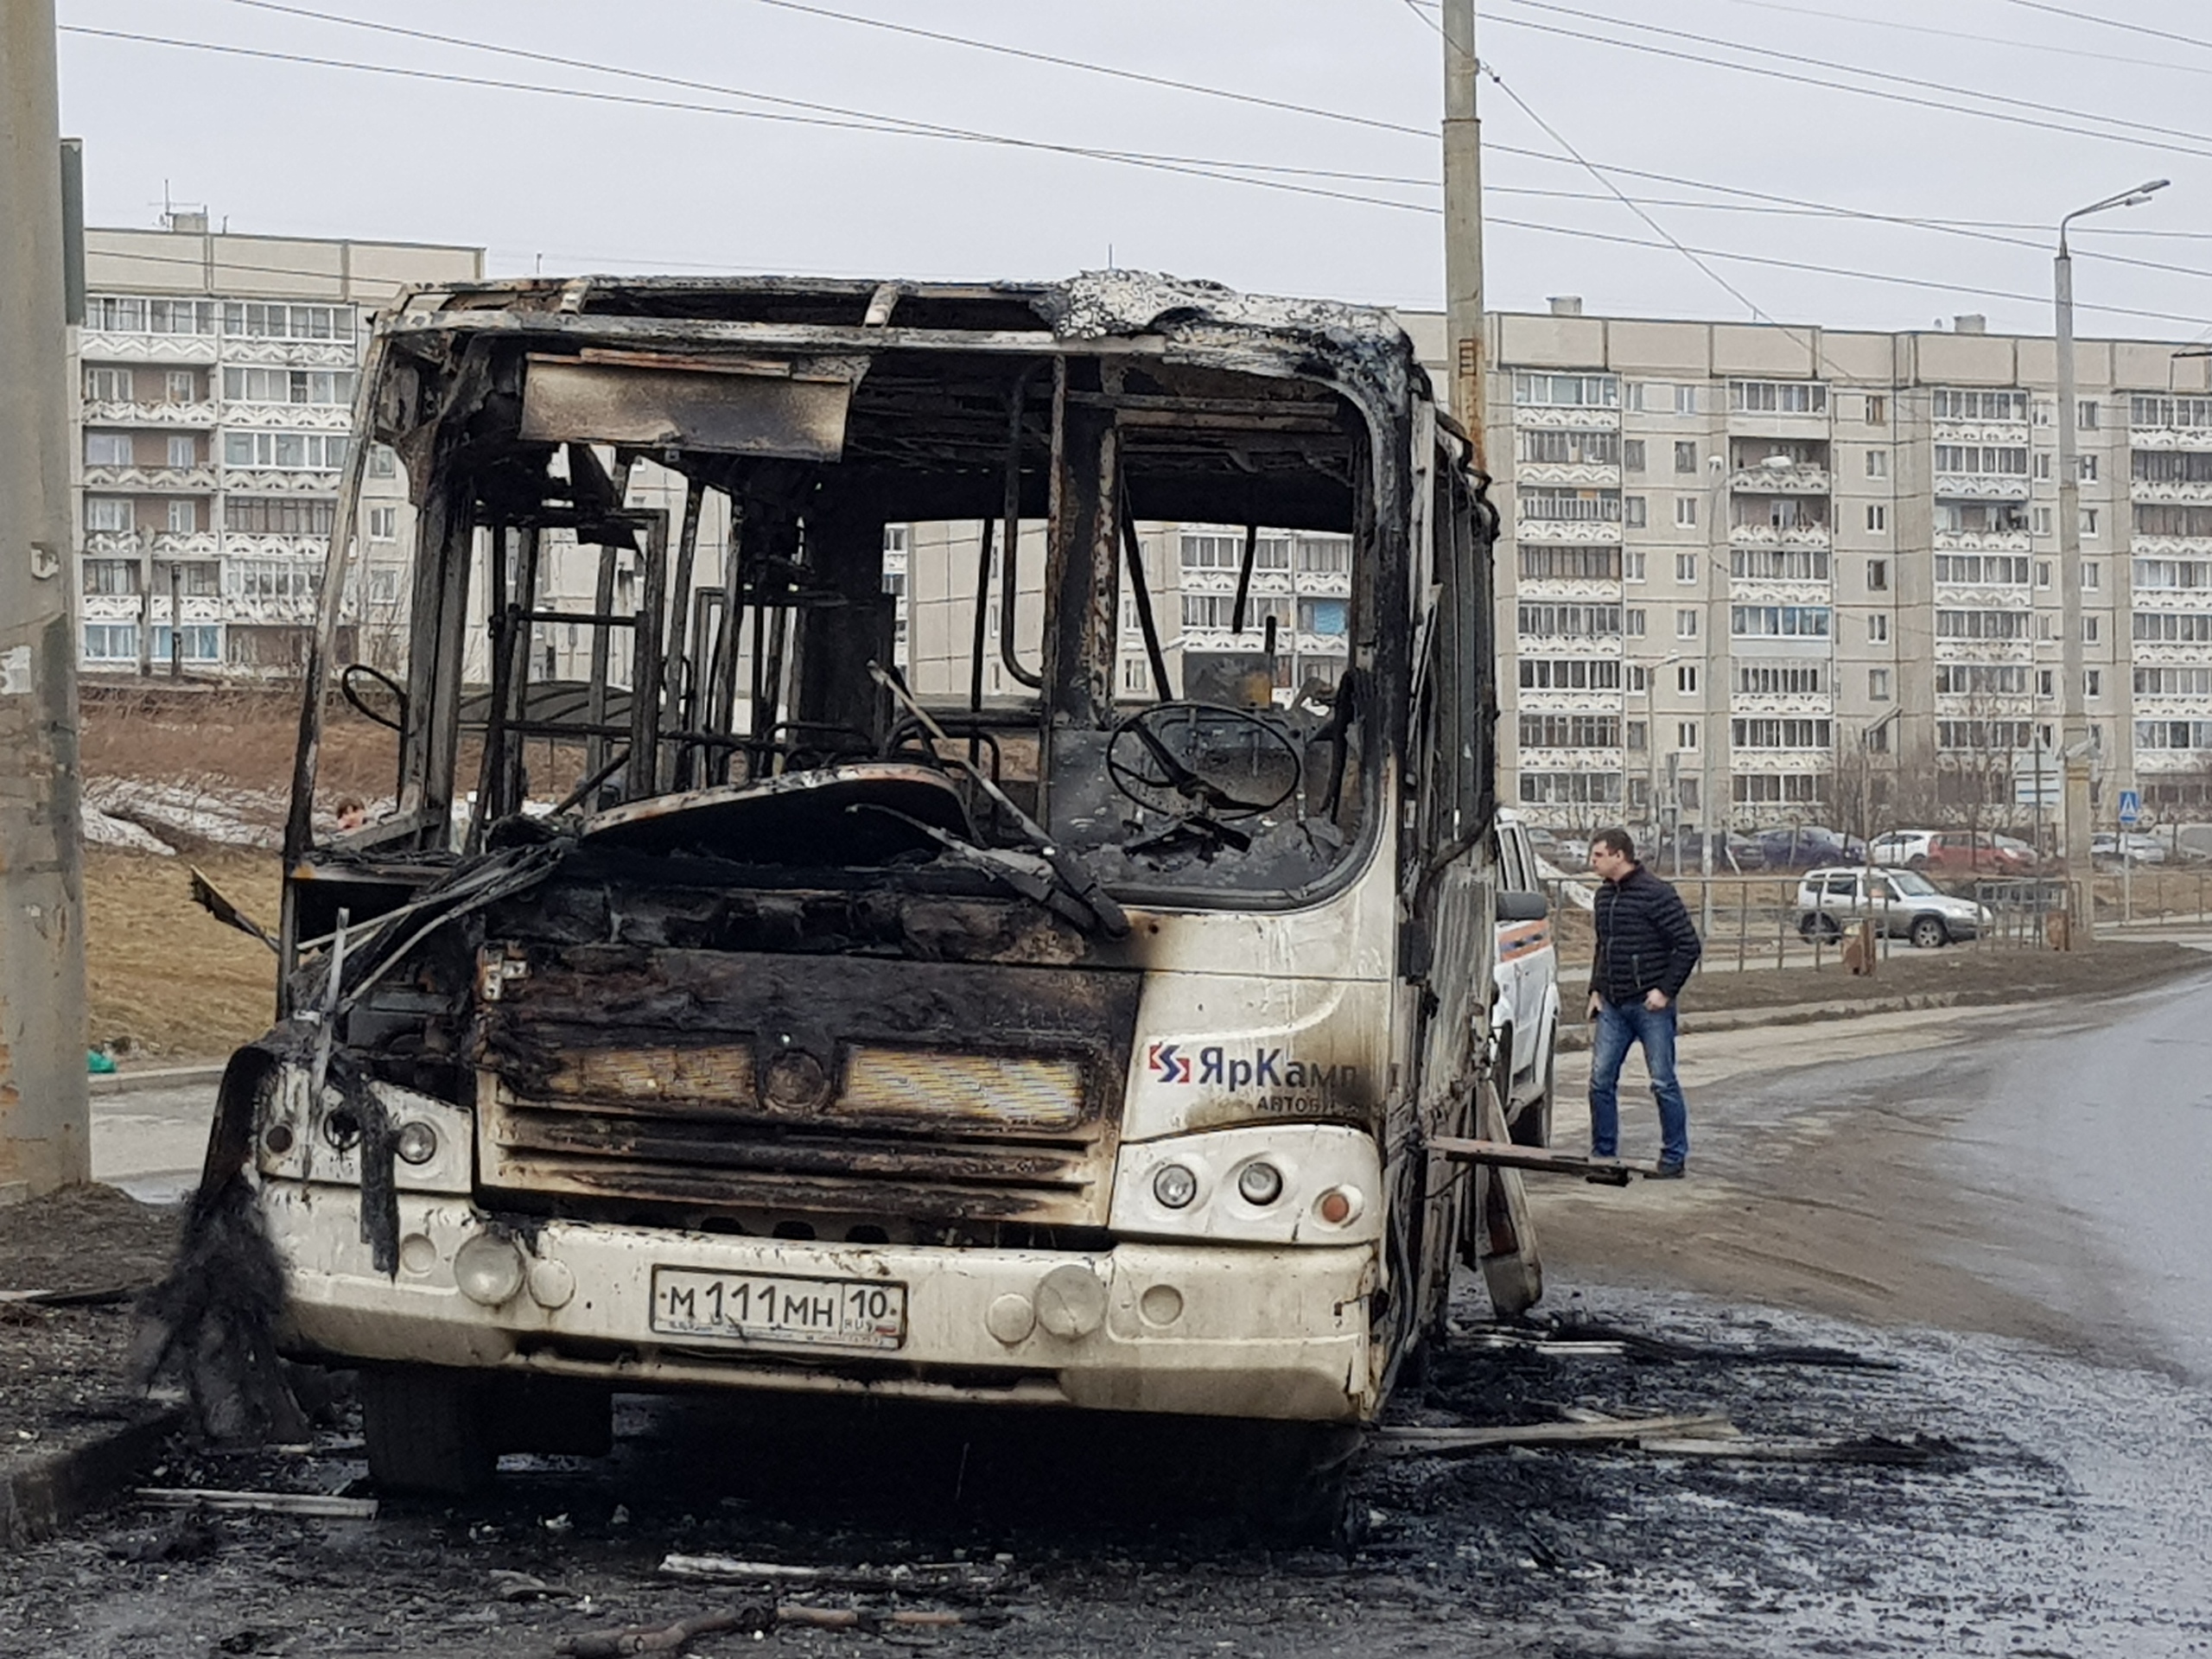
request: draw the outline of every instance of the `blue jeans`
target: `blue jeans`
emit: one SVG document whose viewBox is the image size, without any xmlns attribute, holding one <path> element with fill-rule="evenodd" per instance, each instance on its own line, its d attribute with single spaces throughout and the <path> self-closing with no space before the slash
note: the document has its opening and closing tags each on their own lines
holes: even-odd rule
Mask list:
<svg viewBox="0 0 2212 1659">
<path fill-rule="evenodd" d="M 1676 1010 L 1672 1001 L 1662 1010 L 1650 1010 L 1640 1001 L 1625 1006 L 1602 1001 L 1593 1040 L 1589 1097 L 1593 1158 L 1618 1155 L 1618 1088 L 1620 1073 L 1631 1043 L 1641 1042 L 1660 1116 L 1662 1164 L 1685 1163 L 1688 1149 L 1686 1102 L 1677 1078 L 1675 1065 Z"/>
</svg>

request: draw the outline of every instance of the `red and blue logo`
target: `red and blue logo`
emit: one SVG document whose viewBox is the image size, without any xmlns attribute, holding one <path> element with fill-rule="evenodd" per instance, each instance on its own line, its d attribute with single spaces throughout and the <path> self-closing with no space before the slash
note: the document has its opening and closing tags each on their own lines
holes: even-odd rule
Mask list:
<svg viewBox="0 0 2212 1659">
<path fill-rule="evenodd" d="M 1192 1080 L 1192 1066 L 1190 1058 L 1180 1052 L 1180 1045 L 1171 1043 L 1156 1043 L 1150 1046 L 1148 1051 L 1148 1067 L 1156 1077 L 1166 1084 L 1190 1084 Z"/>
</svg>

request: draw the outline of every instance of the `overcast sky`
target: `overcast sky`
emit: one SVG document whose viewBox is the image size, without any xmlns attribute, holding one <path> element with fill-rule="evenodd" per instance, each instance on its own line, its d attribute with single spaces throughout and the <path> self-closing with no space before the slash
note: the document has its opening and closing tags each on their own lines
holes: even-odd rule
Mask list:
<svg viewBox="0 0 2212 1659">
<path fill-rule="evenodd" d="M 88 213 L 95 225 L 154 225 L 166 191 L 236 231 L 465 243 L 487 247 L 491 271 L 765 271 L 921 277 L 1049 276 L 1110 263 L 1212 278 L 1251 289 L 1434 308 L 1442 294 L 1438 143 L 1442 50 L 1433 4 L 1408 0 L 312 0 L 274 8 L 242 0 L 57 0 L 62 25 L 600 94 L 599 99 L 63 33 L 63 130 L 86 140 Z M 2061 213 L 2150 177 L 2174 181 L 2152 204 L 2101 218 L 2076 241 L 2081 332 L 2189 340 L 2212 331 L 2212 5 L 2176 0 L 1481 0 L 1480 54 L 1529 111 L 1484 80 L 1490 304 L 1539 309 L 1548 295 L 1580 294 L 1592 311 L 1907 328 L 1982 310 L 1994 328 L 2049 329 L 2050 228 Z M 870 129 L 911 123 L 1056 146 L 1178 158 L 1169 167 L 1266 166 L 1295 191 L 1048 150 Z M 854 23 L 836 12 L 1291 105 L 1279 110 Z M 1850 219 L 1778 212 L 1707 186 L 1983 229 L 2028 245 Z M 1740 297 L 1665 243 L 1882 276 L 1885 281 L 1716 258 L 1707 262 Z M 1564 143 L 1645 208 L 1656 230 L 1561 149 Z M 424 41 L 334 21 L 348 17 L 480 45 Z M 1880 87 L 1880 99 L 1782 76 Z"/>
</svg>

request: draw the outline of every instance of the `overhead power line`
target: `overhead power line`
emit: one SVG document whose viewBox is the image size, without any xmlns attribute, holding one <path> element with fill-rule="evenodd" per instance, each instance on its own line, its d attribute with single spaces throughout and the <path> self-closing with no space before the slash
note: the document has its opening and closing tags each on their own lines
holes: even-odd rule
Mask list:
<svg viewBox="0 0 2212 1659">
<path fill-rule="evenodd" d="M 785 110 L 754 110 L 578 87 L 556 86 L 177 38 L 75 25 L 60 25 L 58 32 L 273 61 L 537 95 L 565 97 L 601 103 L 795 124 L 977 143 L 1084 158 L 1387 208 L 1433 214 L 1441 211 L 1433 206 L 1322 188 L 1261 175 L 1274 164 L 1212 161 L 1116 150 L 946 128 L 893 118 L 804 114 Z M 606 73 L 643 73 L 610 71 L 579 62 L 573 67 Z M 756 98 L 766 95 L 729 92 L 724 95 Z"/>
<path fill-rule="evenodd" d="M 1879 89 L 1779 68 L 1766 68 L 1675 48 L 1494 13 L 1485 19 L 1491 24 L 1604 45 L 1618 49 L 1760 76 L 1766 79 L 1813 86 L 1919 108 L 2203 158 L 2212 157 L 2212 147 L 2178 143 L 2155 137 L 2105 130 L 1997 110 L 1967 107 L 1955 100 L 1963 96 L 2012 103 L 2026 102 L 1955 88 L 1939 88 L 1951 92 L 1949 100 Z M 1662 29 L 1606 17 L 1604 21 L 1735 50 L 1787 58 L 1792 55 Z M 1878 76 L 1880 73 L 1809 59 L 1796 60 L 1847 73 Z M 2113 118 L 2088 114 L 2083 118 L 2114 124 L 2135 125 Z M 1506 0 L 1552 12 L 1564 9 L 1537 4 L 1537 0 Z M 2195 138 L 2204 136 L 2190 133 L 2180 136 Z"/>
<path fill-rule="evenodd" d="M 2100 26 L 2207 50 L 2212 50 L 2212 41 L 2045 3 L 2045 0 L 2010 0 L 2010 3 L 2029 10 L 2085 23 Z"/>
<path fill-rule="evenodd" d="M 2003 37 L 1897 20 L 1789 3 L 1783 0 L 1726 0 L 1726 3 L 1782 15 L 1820 19 L 2006 49 L 2029 51 L 2064 57 L 2203 75 L 2212 73 L 2211 67 L 2096 51 L 2048 41 Z M 2058 11 L 2058 8 L 2037 5 L 2036 10 Z"/>
</svg>

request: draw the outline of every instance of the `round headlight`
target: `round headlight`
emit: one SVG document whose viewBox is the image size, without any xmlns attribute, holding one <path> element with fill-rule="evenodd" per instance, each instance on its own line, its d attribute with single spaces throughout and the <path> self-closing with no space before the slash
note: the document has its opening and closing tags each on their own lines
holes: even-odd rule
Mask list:
<svg viewBox="0 0 2212 1659">
<path fill-rule="evenodd" d="M 428 1163 L 436 1155 L 438 1146 L 436 1133 L 429 1124 L 418 1121 L 411 1121 L 402 1125 L 393 1138 L 394 1151 L 398 1159 L 408 1165 L 418 1166 Z"/>
<path fill-rule="evenodd" d="M 1255 1161 L 1245 1166 L 1239 1174 L 1236 1184 L 1239 1195 L 1247 1202 L 1256 1206 L 1264 1206 L 1271 1204 L 1281 1195 L 1284 1185 L 1283 1177 L 1276 1166 L 1264 1161 Z"/>
<path fill-rule="evenodd" d="M 1153 1190 L 1156 1200 L 1166 1208 L 1178 1210 L 1188 1206 L 1197 1196 L 1198 1182 L 1196 1174 L 1181 1164 L 1169 1163 L 1160 1167 L 1154 1177 Z"/>
<path fill-rule="evenodd" d="M 454 1267 L 456 1285 L 464 1294 L 485 1306 L 497 1307 L 512 1298 L 522 1287 L 526 1271 L 520 1250 L 509 1238 L 489 1233 L 479 1234 L 464 1243 L 455 1255 Z"/>
</svg>

